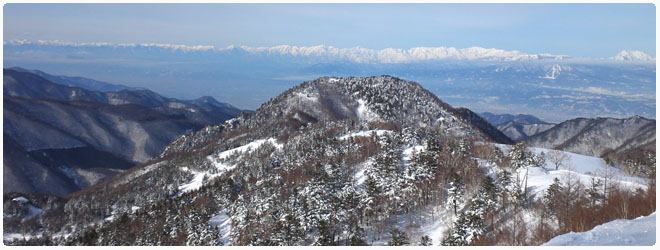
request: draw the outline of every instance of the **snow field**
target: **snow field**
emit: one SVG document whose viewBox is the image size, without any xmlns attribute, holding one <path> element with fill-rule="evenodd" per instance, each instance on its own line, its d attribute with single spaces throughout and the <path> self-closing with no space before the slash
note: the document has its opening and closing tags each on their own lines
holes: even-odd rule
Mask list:
<svg viewBox="0 0 660 250">
<path fill-rule="evenodd" d="M 359 136 L 366 137 L 372 137 L 374 133 L 379 136 L 381 136 L 386 133 L 392 133 L 392 131 L 388 130 L 368 130 L 366 131 L 362 131 L 356 132 L 339 137 L 340 140 L 343 140 L 348 139 L 352 137 L 361 137 Z"/>
<path fill-rule="evenodd" d="M 229 164 L 225 163 L 233 156 L 251 152 L 262 146 L 266 143 L 273 145 L 279 150 L 283 149 L 283 144 L 277 143 L 276 138 L 270 138 L 264 139 L 257 140 L 236 148 L 207 156 L 207 158 L 215 168 L 218 171 L 194 171 L 187 168 L 181 168 L 182 171 L 192 173 L 193 177 L 191 181 L 178 187 L 180 193 L 183 193 L 199 189 L 203 185 L 205 184 L 205 180 L 211 180 L 230 170 L 234 169 L 236 165 Z"/>
<path fill-rule="evenodd" d="M 231 227 L 231 217 L 229 217 L 226 213 L 225 211 L 214 216 L 209 219 L 209 224 L 218 230 L 218 231 L 222 237 L 222 242 L 226 245 L 230 243 Z"/>
<path fill-rule="evenodd" d="M 543 246 L 651 246 L 656 244 L 656 214 L 655 212 L 647 216 L 643 216 L 632 220 L 618 219 L 595 227 L 589 231 L 577 233 L 573 232 L 557 236 L 549 241 L 543 244 Z"/>
</svg>

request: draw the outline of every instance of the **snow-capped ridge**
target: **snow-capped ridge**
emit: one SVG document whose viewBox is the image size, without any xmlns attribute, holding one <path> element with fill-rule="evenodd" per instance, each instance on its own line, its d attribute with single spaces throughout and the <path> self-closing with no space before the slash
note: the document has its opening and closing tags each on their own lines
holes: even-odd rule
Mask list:
<svg viewBox="0 0 660 250">
<path fill-rule="evenodd" d="M 409 49 L 393 48 L 387 48 L 379 50 L 360 48 L 362 47 L 342 48 L 338 48 L 331 46 L 322 45 L 310 46 L 302 46 L 281 45 L 272 47 L 255 47 L 241 46 L 242 49 L 252 53 L 270 55 L 274 54 L 294 56 L 312 56 L 353 61 L 359 63 L 408 63 L 432 60 L 454 59 L 459 60 L 496 60 L 509 61 L 550 59 L 561 60 L 569 57 L 562 55 L 554 55 L 546 53 L 538 54 L 527 54 L 516 50 L 510 51 L 492 48 L 473 47 L 460 49 L 453 47 L 414 47 Z"/>
<path fill-rule="evenodd" d="M 35 41 L 23 40 L 2 41 L 6 45 L 12 45 L 16 46 L 27 45 L 85 47 L 148 47 L 168 49 L 187 52 L 192 51 L 205 51 L 226 52 L 241 50 L 254 55 L 305 57 L 319 57 L 334 60 L 342 60 L 360 63 L 386 63 L 390 64 L 419 62 L 435 60 L 476 60 L 499 61 L 542 60 L 542 59 L 561 60 L 569 58 L 565 55 L 555 55 L 547 53 L 529 54 L 514 50 L 509 51 L 500 49 L 478 47 L 460 48 L 440 46 L 436 47 L 415 47 L 407 49 L 397 48 L 387 48 L 379 50 L 364 48 L 358 46 L 349 48 L 338 48 L 333 46 L 323 45 L 306 46 L 284 45 L 254 47 L 243 45 L 239 46 L 231 45 L 224 47 L 218 47 L 211 45 L 190 45 L 159 43 L 121 43 L 99 42 L 74 42 L 59 40 L 39 40 Z"/>
</svg>

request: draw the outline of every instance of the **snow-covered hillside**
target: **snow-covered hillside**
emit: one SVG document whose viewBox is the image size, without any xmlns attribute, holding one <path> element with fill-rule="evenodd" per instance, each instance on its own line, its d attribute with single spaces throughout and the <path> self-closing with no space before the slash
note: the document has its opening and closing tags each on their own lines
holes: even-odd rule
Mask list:
<svg viewBox="0 0 660 250">
<path fill-rule="evenodd" d="M 631 220 L 622 219 L 613 221 L 597 226 L 591 230 L 577 233 L 573 232 L 557 236 L 543 245 L 546 246 L 652 246 L 656 244 L 656 214 L 655 212 L 647 216 L 644 216 Z"/>
<path fill-rule="evenodd" d="M 43 228 L 49 235 L 72 235 L 66 239 L 50 239 L 55 242 L 42 244 L 116 245 L 416 245 L 536 245 L 544 243 L 559 232 L 567 232 L 579 224 L 583 230 L 593 227 L 573 218 L 599 211 L 615 210 L 611 197 L 624 197 L 645 210 L 636 209 L 630 216 L 651 212 L 645 202 L 655 193 L 646 190 L 646 179 L 626 175 L 600 158 L 562 152 L 560 164 L 555 162 L 556 151 L 540 148 L 529 148 L 524 145 L 495 144 L 485 132 L 490 130 L 474 125 L 476 115 L 457 111 L 415 83 L 388 76 L 358 78 L 348 77 L 325 77 L 299 85 L 270 100 L 254 113 L 240 116 L 225 123 L 182 136 L 147 165 L 71 196 L 60 207 L 48 208 L 40 203 L 34 205 L 43 209 L 40 220 L 31 220 L 32 228 Z M 625 216 L 614 212 L 610 217 L 600 218 L 599 223 Z M 25 213 L 29 208 L 15 205 L 13 214 Z M 16 218 L 15 226 L 9 232 L 25 232 Z M 33 230 L 25 233 L 35 235 L 42 233 Z"/>
<path fill-rule="evenodd" d="M 552 152 L 558 152 L 567 156 L 561 163 L 561 164 L 556 170 L 553 162 L 546 158 L 545 167 L 527 167 L 518 170 L 518 174 L 522 176 L 528 174 L 528 179 L 527 184 L 532 193 L 541 196 L 553 182 L 554 178 L 562 179 L 569 175 L 574 175 L 581 183 L 586 184 L 590 183 L 592 178 L 602 181 L 605 177 L 613 180 L 626 189 L 633 190 L 637 188 L 646 188 L 647 180 L 639 177 L 634 177 L 627 175 L 617 168 L 607 165 L 602 158 L 577 154 L 568 152 L 541 148 L 530 148 L 533 153 L 547 156 Z M 507 152 L 511 151 L 511 146 L 505 145 L 497 145 Z"/>
<path fill-rule="evenodd" d="M 542 155 L 547 156 L 553 153 L 560 153 L 566 156 L 557 169 L 552 161 L 547 159 L 541 166 L 528 166 L 520 168 L 512 174 L 520 186 L 525 185 L 530 197 L 538 201 L 542 199 L 547 190 L 556 178 L 562 180 L 572 178 L 586 185 L 593 180 L 602 181 L 606 178 L 623 189 L 634 190 L 638 188 L 645 189 L 647 180 L 643 178 L 628 176 L 617 168 L 609 166 L 601 158 L 542 148 L 529 148 L 532 153 L 538 156 Z M 427 235 L 438 245 L 440 239 L 445 238 L 458 218 L 447 209 L 447 204 L 430 205 L 415 212 L 396 215 L 387 220 L 394 226 L 401 228 L 410 235 Z M 417 178 L 413 158 L 429 153 L 427 146 L 420 144 L 402 145 L 395 151 L 399 152 L 402 166 L 410 175 L 402 178 L 413 180 Z M 356 166 L 353 177 L 356 191 L 364 188 L 366 178 L 376 179 L 383 178 L 378 168 L 375 158 L 369 158 Z M 265 142 L 270 142 L 280 149 L 284 147 L 271 139 L 254 141 L 234 149 L 228 150 L 218 154 L 222 158 L 233 154 L 236 159 L 240 159 L 245 154 L 258 149 Z M 359 137 L 376 139 L 394 133 L 394 131 L 380 129 L 351 132 L 336 138 L 343 140 Z M 191 191 L 213 181 L 213 177 L 220 176 L 214 171 L 197 173 L 194 181 L 181 187 L 186 191 Z M 212 226 L 223 225 L 218 228 L 223 236 L 223 241 L 230 243 L 228 234 L 230 230 L 228 226 L 233 217 L 223 212 L 210 221 Z M 387 232 L 379 232 L 368 231 L 367 237 L 372 245 L 386 245 L 390 239 Z M 483 159 L 475 158 L 481 167 L 495 179 L 505 170 Z M 530 211 L 524 211 L 522 218 L 526 224 L 532 225 L 539 219 L 536 214 Z M 496 144 L 487 144 L 499 147 L 506 156 L 514 149 L 512 145 Z M 382 186 L 383 191 L 395 192 L 395 189 L 386 186 Z M 467 206 L 466 202 L 460 206 Z M 205 180 L 203 176 L 210 177 Z"/>
</svg>

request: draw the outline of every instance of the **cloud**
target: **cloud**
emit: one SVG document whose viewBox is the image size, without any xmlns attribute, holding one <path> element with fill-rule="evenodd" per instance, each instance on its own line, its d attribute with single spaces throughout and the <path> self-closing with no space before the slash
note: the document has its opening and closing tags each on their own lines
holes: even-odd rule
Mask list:
<svg viewBox="0 0 660 250">
<path fill-rule="evenodd" d="M 490 103 L 495 102 L 499 100 L 499 97 L 495 96 L 490 96 L 485 98 L 484 97 L 484 101 L 487 103 Z"/>
<path fill-rule="evenodd" d="M 87 42 L 77 43 L 68 41 L 58 40 L 39 40 L 35 41 L 21 40 L 12 40 L 8 41 L 3 41 L 3 45 L 12 45 L 16 46 L 27 45 L 59 46 L 80 47 L 139 47 L 137 46 L 146 47 L 153 47 L 185 51 L 208 51 L 215 50 L 215 47 L 211 45 L 182 45 L 178 44 L 156 43 L 142 43 L 138 44 L 132 43 L 120 43 L 98 42 Z"/>
<path fill-rule="evenodd" d="M 571 91 L 588 93 L 592 94 L 601 95 L 611 96 L 623 98 L 629 101 L 647 101 L 650 99 L 655 99 L 655 94 L 636 94 L 628 93 L 624 91 L 614 91 L 607 89 L 593 86 L 576 88 L 555 86 L 546 85 L 538 84 L 527 84 L 534 86 L 544 88 Z M 537 96 L 540 98 L 544 96 Z M 587 97 L 583 97 L 583 99 Z"/>
<path fill-rule="evenodd" d="M 561 95 L 557 95 L 553 96 L 547 95 L 542 95 L 531 97 L 530 99 L 534 100 L 541 99 L 562 99 L 583 100 L 594 100 L 603 99 L 603 97 L 590 95 L 572 95 L 565 94 Z"/>
</svg>

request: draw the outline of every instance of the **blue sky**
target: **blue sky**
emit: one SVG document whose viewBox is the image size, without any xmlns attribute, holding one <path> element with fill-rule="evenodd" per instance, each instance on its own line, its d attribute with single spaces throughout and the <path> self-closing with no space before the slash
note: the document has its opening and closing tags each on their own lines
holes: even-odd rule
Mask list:
<svg viewBox="0 0 660 250">
<path fill-rule="evenodd" d="M 343 48 L 359 46 L 372 49 L 417 47 L 422 46 L 450 46 L 460 48 L 476 46 L 534 53 L 564 54 L 576 57 L 609 57 L 624 49 L 641 50 L 655 56 L 655 6 L 651 4 L 5 4 L 4 9 L 4 40 L 24 39 L 31 40 L 62 40 L 76 42 L 142 43 L 149 42 L 194 45 L 213 45 L 221 47 L 230 45 L 271 46 L 282 44 L 304 46 L 323 44 Z"/>
</svg>

